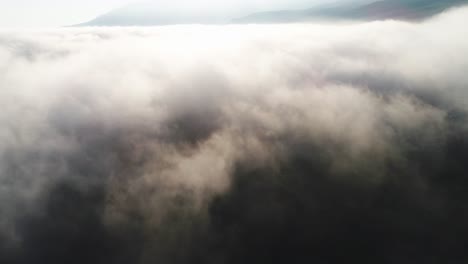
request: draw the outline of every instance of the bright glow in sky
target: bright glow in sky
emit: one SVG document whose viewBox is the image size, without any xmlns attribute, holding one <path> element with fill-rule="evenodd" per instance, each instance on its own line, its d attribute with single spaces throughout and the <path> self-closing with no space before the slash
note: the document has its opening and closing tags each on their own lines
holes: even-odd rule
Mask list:
<svg viewBox="0 0 468 264">
<path fill-rule="evenodd" d="M 5 27 L 16 27 L 59 26 L 73 24 L 85 21 L 93 18 L 112 9 L 127 4 L 129 0 L 53 0 L 0 0 L 0 26 Z"/>
<path fill-rule="evenodd" d="M 142 2 L 142 0 L 38 0 L 0 0 L 0 27 L 32 27 L 59 26 L 75 24 L 87 21 L 111 10 L 132 3 Z M 156 6 L 160 7 L 164 10 L 172 10 L 179 9 L 185 11 L 189 10 L 194 12 L 206 14 L 214 12 L 237 15 L 242 12 L 247 12 L 267 11 L 277 9 L 286 9 L 303 8 L 315 5 L 321 3 L 333 2 L 338 0 L 152 0 Z"/>
</svg>

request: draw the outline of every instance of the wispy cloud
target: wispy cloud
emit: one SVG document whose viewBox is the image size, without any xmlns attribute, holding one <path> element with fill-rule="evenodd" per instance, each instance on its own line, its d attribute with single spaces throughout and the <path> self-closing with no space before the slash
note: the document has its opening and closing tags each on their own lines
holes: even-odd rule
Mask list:
<svg viewBox="0 0 468 264">
<path fill-rule="evenodd" d="M 60 29 L 47 31 L 5 31 L 0 34 L 0 259 L 4 263 L 256 263 L 312 262 L 341 263 L 345 260 L 370 260 L 381 263 L 467 260 L 462 243 L 466 240 L 466 159 L 468 155 L 468 74 L 468 30 L 465 26 L 468 8 L 452 11 L 420 24 L 391 21 L 344 25 L 322 24 L 219 26 L 174 26 L 151 28 Z"/>
</svg>

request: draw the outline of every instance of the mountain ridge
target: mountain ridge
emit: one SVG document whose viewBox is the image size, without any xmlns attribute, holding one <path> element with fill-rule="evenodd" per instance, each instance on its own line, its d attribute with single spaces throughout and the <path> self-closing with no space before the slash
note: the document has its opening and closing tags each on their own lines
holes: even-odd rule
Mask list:
<svg viewBox="0 0 468 264">
<path fill-rule="evenodd" d="M 346 2 L 331 4 L 325 4 L 305 9 L 285 10 L 278 10 L 254 13 L 236 18 L 226 18 L 221 15 L 190 15 L 182 13 L 174 13 L 169 15 L 161 10 L 144 4 L 134 4 L 112 10 L 90 21 L 71 26 L 79 27 L 82 26 L 146 26 L 163 25 L 186 24 L 222 24 L 269 23 L 283 23 L 302 22 L 318 20 L 365 20 L 363 21 L 376 20 L 394 19 L 403 20 L 422 20 L 442 12 L 448 9 L 466 4 L 468 4 L 468 0 L 446 0 L 442 1 L 434 0 L 379 0 L 375 1 L 370 1 Z"/>
<path fill-rule="evenodd" d="M 356 20 L 379 20 L 388 19 L 411 20 L 421 20 L 432 16 L 451 8 L 467 4 L 468 0 L 446 0 L 442 1 L 432 0 L 381 0 L 365 4 L 359 5 L 344 5 L 333 7 L 314 8 L 299 10 L 281 10 L 269 12 L 262 12 L 251 14 L 247 16 L 239 18 L 233 20 L 234 23 L 259 23 L 282 22 L 298 22 L 310 20 L 331 19 Z"/>
</svg>

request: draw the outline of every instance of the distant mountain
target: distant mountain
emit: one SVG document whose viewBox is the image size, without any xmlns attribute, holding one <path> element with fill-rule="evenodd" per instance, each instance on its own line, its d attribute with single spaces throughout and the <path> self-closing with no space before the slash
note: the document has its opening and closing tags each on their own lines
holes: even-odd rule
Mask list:
<svg viewBox="0 0 468 264">
<path fill-rule="evenodd" d="M 450 8 L 462 5 L 467 4 L 468 0 L 384 0 L 363 6 L 357 10 L 354 15 L 358 17 L 362 17 L 368 19 L 393 19 L 414 20 L 418 20 L 433 16 Z"/>
<path fill-rule="evenodd" d="M 244 17 L 233 19 L 232 22 L 237 23 L 258 23 L 281 22 L 293 22 L 311 20 L 315 19 L 334 18 L 344 18 L 348 16 L 350 11 L 365 5 L 358 3 L 350 3 L 348 2 L 344 4 L 337 3 L 333 4 L 322 5 L 315 7 L 306 9 L 298 10 L 281 10 L 275 11 L 254 13 Z"/>
<path fill-rule="evenodd" d="M 179 24 L 202 23 L 210 24 L 224 22 L 229 22 L 229 19 L 223 19 L 213 15 L 190 15 L 190 14 L 172 11 L 164 10 L 150 3 L 139 3 L 135 4 L 132 4 L 113 10 L 90 21 L 73 26 L 141 26 L 162 25 Z"/>
<path fill-rule="evenodd" d="M 232 20 L 235 23 L 268 23 L 291 22 L 298 22 L 302 21 L 335 19 L 350 20 L 374 20 L 389 19 L 412 20 L 420 20 L 432 16 L 452 7 L 468 4 L 468 0 L 382 0 L 364 4 L 348 4 L 329 6 L 321 6 L 313 8 L 301 10 L 283 10 L 279 11 L 255 13 L 244 17 Z"/>
<path fill-rule="evenodd" d="M 188 24 L 194 23 L 199 24 L 236 23 L 273 23 L 296 22 L 319 20 L 372 20 L 387 19 L 418 20 L 426 18 L 439 13 L 449 8 L 461 5 L 468 3 L 468 0 L 382 0 L 378 1 L 370 0 L 343 0 L 330 4 L 322 5 L 307 9 L 299 10 L 281 10 L 277 11 L 256 13 L 243 17 L 232 19 L 222 14 L 203 14 L 194 15 L 189 12 L 182 13 L 175 10 L 168 12 L 168 10 L 163 10 L 149 3 L 134 4 L 113 10 L 90 21 L 74 26 L 148 26 L 155 25 Z"/>
</svg>

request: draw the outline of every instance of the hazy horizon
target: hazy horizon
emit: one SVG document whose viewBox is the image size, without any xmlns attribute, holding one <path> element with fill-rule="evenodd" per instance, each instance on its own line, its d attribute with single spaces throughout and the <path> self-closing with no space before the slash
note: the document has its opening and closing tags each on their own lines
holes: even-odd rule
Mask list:
<svg viewBox="0 0 468 264">
<path fill-rule="evenodd" d="M 181 0 L 109 0 L 96 1 L 86 0 L 81 1 L 63 0 L 59 1 L 53 0 L 45 0 L 41 1 L 29 0 L 20 0 L 14 1 L 2 0 L 0 3 L 0 27 L 58 27 L 82 23 L 113 10 L 127 5 L 141 3 L 151 3 L 168 13 L 181 11 L 207 15 L 217 11 L 226 14 L 227 18 L 231 18 L 237 14 L 261 11 L 267 11 L 288 8 L 286 9 L 304 8 L 324 3 L 341 2 L 348 2 L 353 0 L 259 0 L 230 0 L 226 1 L 204 0 L 193 1 Z"/>
</svg>

